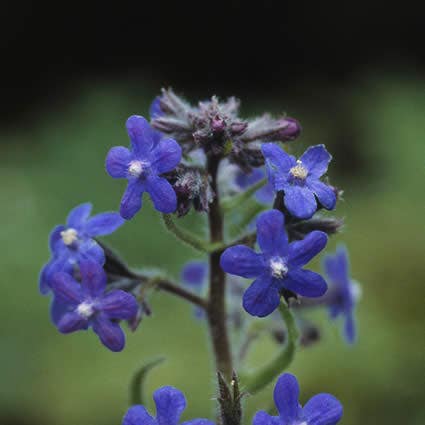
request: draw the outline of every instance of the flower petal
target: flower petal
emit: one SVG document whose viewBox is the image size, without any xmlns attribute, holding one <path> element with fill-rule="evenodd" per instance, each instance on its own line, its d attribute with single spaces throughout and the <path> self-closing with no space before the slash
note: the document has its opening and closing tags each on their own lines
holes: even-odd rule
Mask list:
<svg viewBox="0 0 425 425">
<path fill-rule="evenodd" d="M 299 269 L 300 270 L 290 270 L 287 276 L 281 281 L 283 287 L 294 292 L 299 295 L 309 297 L 320 297 L 325 293 L 327 289 L 327 285 L 324 279 L 318 274 L 312 271 Z"/>
<path fill-rule="evenodd" d="M 57 324 L 57 327 L 60 332 L 65 334 L 84 329 L 87 329 L 88 325 L 88 321 L 82 316 L 75 312 L 70 312 L 64 314 Z"/>
<path fill-rule="evenodd" d="M 227 273 L 247 278 L 253 278 L 261 275 L 265 267 L 263 258 L 261 254 L 258 254 L 250 248 L 244 245 L 238 245 L 227 248 L 222 254 L 220 260 L 221 268 Z"/>
<path fill-rule="evenodd" d="M 197 418 L 199 419 L 195 419 L 183 422 L 181 425 L 215 425 L 214 422 L 211 421 L 207 419 L 201 418 Z"/>
<path fill-rule="evenodd" d="M 328 165 L 332 158 L 331 154 L 328 152 L 323 144 L 320 145 L 312 146 L 308 148 L 300 158 L 300 160 L 307 168 L 310 175 L 318 178 L 327 172 Z"/>
<path fill-rule="evenodd" d="M 126 125 L 127 131 L 131 142 L 132 150 L 135 156 L 139 158 L 146 158 L 148 154 L 153 147 L 157 139 L 157 135 L 155 134 L 155 130 L 153 130 L 148 122 L 143 116 L 133 115 L 128 118 Z"/>
<path fill-rule="evenodd" d="M 326 274 L 333 283 L 340 286 L 349 286 L 349 262 L 347 249 L 343 246 L 338 246 L 336 254 L 326 256 L 324 260 L 324 267 Z"/>
<path fill-rule="evenodd" d="M 91 212 L 92 208 L 92 203 L 85 203 L 78 206 L 71 210 L 67 217 L 67 227 L 71 228 L 78 229 L 83 226 L 85 222 L 88 218 Z"/>
<path fill-rule="evenodd" d="M 274 210 L 267 211 L 260 214 L 257 220 L 257 241 L 263 253 L 270 255 L 286 256 L 288 249 L 288 241 L 286 231 L 284 227 L 284 216 L 280 211 L 273 209 Z"/>
<path fill-rule="evenodd" d="M 107 235 L 112 233 L 118 228 L 123 225 L 125 221 L 123 219 L 118 213 L 112 212 L 108 212 L 104 213 L 98 214 L 88 220 L 85 226 L 85 231 L 90 237 Z"/>
<path fill-rule="evenodd" d="M 207 263 L 200 261 L 191 261 L 186 263 L 182 270 L 181 275 L 181 280 L 185 283 L 189 285 L 202 286 L 205 280 L 208 269 Z"/>
<path fill-rule="evenodd" d="M 324 249 L 327 243 L 328 238 L 325 232 L 319 231 L 312 231 L 303 239 L 299 241 L 293 242 L 289 245 L 289 251 L 288 260 L 289 264 L 293 267 L 301 267 L 306 264 L 320 252 Z"/>
<path fill-rule="evenodd" d="M 157 177 L 150 177 L 146 182 L 146 190 L 149 194 L 156 210 L 160 212 L 168 214 L 175 211 L 177 207 L 177 197 L 175 192 L 173 188 L 169 182 L 165 178 Z"/>
<path fill-rule="evenodd" d="M 307 219 L 311 217 L 315 212 L 317 208 L 317 203 L 313 193 L 308 187 L 302 186 L 286 184 L 284 188 L 284 203 L 290 214 L 298 218 Z"/>
<path fill-rule="evenodd" d="M 99 304 L 100 309 L 110 318 L 115 319 L 119 319 L 128 320 L 132 318 L 137 314 L 138 310 L 138 304 L 135 298 L 130 294 L 122 290 L 114 290 L 103 296 Z"/>
<path fill-rule="evenodd" d="M 295 163 L 295 159 L 289 155 L 282 149 L 276 144 L 272 143 L 264 143 L 261 147 L 262 152 L 265 158 L 268 172 L 273 175 L 281 175 L 281 179 L 285 176 L 285 180 L 288 173 Z"/>
<path fill-rule="evenodd" d="M 280 376 L 276 384 L 274 391 L 274 401 L 283 425 L 289 425 L 295 423 L 299 417 L 300 413 L 299 398 L 299 386 L 296 377 L 288 372 Z"/>
<path fill-rule="evenodd" d="M 117 352 L 121 351 L 124 347 L 125 343 L 125 335 L 118 323 L 112 322 L 109 318 L 102 314 L 98 314 L 93 320 L 93 330 L 99 337 L 103 345 L 104 345 L 112 351 Z"/>
<path fill-rule="evenodd" d="M 105 261 L 105 257 L 103 249 L 100 246 L 95 240 L 91 239 L 87 239 L 79 245 L 78 252 L 78 260 L 89 260 L 97 263 L 103 265 Z"/>
<path fill-rule="evenodd" d="M 264 411 L 258 411 L 255 415 L 253 419 L 252 425 L 277 425 L 277 422 L 275 417 L 273 417 L 266 412 Z"/>
<path fill-rule="evenodd" d="M 51 259 L 48 263 L 44 265 L 40 273 L 39 280 L 39 289 L 41 294 L 45 295 L 50 291 L 51 287 L 51 280 L 55 273 L 60 272 L 64 272 L 72 275 L 73 268 L 72 264 L 68 262 L 67 257 L 63 256 L 62 257 Z"/>
<path fill-rule="evenodd" d="M 302 417 L 304 421 L 308 423 L 308 425 L 334 425 L 341 419 L 343 412 L 343 408 L 340 402 L 333 396 L 329 394 L 322 393 L 313 397 L 307 402 L 302 410 Z"/>
<path fill-rule="evenodd" d="M 320 203 L 325 209 L 330 210 L 334 209 L 336 204 L 336 198 L 335 189 L 319 180 L 307 178 L 307 185 L 314 193 L 317 197 Z"/>
<path fill-rule="evenodd" d="M 130 407 L 123 419 L 122 425 L 156 425 L 155 419 L 149 414 L 144 406 L 139 405 Z"/>
<path fill-rule="evenodd" d="M 142 205 L 142 194 L 145 190 L 145 184 L 139 180 L 133 180 L 128 182 L 128 185 L 124 194 L 121 201 L 120 210 L 120 214 L 124 219 L 129 220 L 141 209 Z"/>
<path fill-rule="evenodd" d="M 83 299 L 82 289 L 80 284 L 76 282 L 70 274 L 63 272 L 56 272 L 52 278 L 51 283 L 52 289 L 60 301 L 74 305 L 81 303 Z"/>
<path fill-rule="evenodd" d="M 182 154 L 182 150 L 179 144 L 175 140 L 171 139 L 162 139 L 154 149 L 152 152 L 152 166 L 156 170 L 157 174 L 165 173 L 173 170 L 180 162 Z"/>
<path fill-rule="evenodd" d="M 184 394 L 176 388 L 169 386 L 160 388 L 154 392 L 153 396 L 156 406 L 157 414 L 156 416 L 158 425 L 177 425 L 180 419 L 180 417 L 186 406 L 186 400 Z"/>
<path fill-rule="evenodd" d="M 50 317 L 52 322 L 53 322 L 57 327 L 59 322 L 65 314 L 70 312 L 74 310 L 75 306 L 72 305 L 68 303 L 65 303 L 58 298 L 59 297 L 54 296 L 51 302 L 50 307 Z"/>
<path fill-rule="evenodd" d="M 121 146 L 117 146 L 110 149 L 108 153 L 106 158 L 105 165 L 106 170 L 111 177 L 116 178 L 127 178 L 128 168 L 129 164 L 133 156 L 131 152 L 126 148 Z"/>
<path fill-rule="evenodd" d="M 261 276 L 255 280 L 245 292 L 243 296 L 243 306 L 246 311 L 253 316 L 262 317 L 268 316 L 270 314 L 279 306 L 280 300 L 280 295 L 278 289 L 273 284 L 272 278 L 267 276 Z"/>
<path fill-rule="evenodd" d="M 65 226 L 61 225 L 57 225 L 51 232 L 49 236 L 49 247 L 51 254 L 55 254 L 57 250 L 57 244 L 62 241 L 61 234 L 61 233 L 65 228 Z"/>
<path fill-rule="evenodd" d="M 150 106 L 149 110 L 149 114 L 151 119 L 152 120 L 159 117 L 164 115 L 164 113 L 161 108 L 160 104 L 161 96 L 157 96 L 153 101 Z"/>
<path fill-rule="evenodd" d="M 89 260 L 83 260 L 79 263 L 80 267 L 80 271 L 82 278 L 81 286 L 87 295 L 94 298 L 99 296 L 104 293 L 106 287 L 107 277 L 101 265 L 96 262 Z"/>
<path fill-rule="evenodd" d="M 351 311 L 346 313 L 344 325 L 344 336 L 346 340 L 349 344 L 353 344 L 356 340 L 356 326 L 354 314 L 353 310 L 351 308 Z"/>
</svg>

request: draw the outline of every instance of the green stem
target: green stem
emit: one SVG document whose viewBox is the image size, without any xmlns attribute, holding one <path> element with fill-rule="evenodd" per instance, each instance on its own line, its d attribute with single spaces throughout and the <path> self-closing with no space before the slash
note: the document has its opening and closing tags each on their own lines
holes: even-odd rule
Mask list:
<svg viewBox="0 0 425 425">
<path fill-rule="evenodd" d="M 212 248 L 211 248 L 207 242 L 201 240 L 189 231 L 175 224 L 170 214 L 162 214 L 162 218 L 167 230 L 174 234 L 176 238 L 180 240 L 184 243 L 193 248 L 201 252 L 206 253 L 210 252 Z"/>
<path fill-rule="evenodd" d="M 299 333 L 292 313 L 286 304 L 282 301 L 279 308 L 281 316 L 286 326 L 287 330 L 288 339 L 287 343 L 280 353 L 269 363 L 263 367 L 252 373 L 248 374 L 243 377 L 241 375 L 241 380 L 244 384 L 244 386 L 249 393 L 254 394 L 256 393 L 272 382 L 274 378 L 288 368 L 293 359 L 296 349 Z"/>
</svg>

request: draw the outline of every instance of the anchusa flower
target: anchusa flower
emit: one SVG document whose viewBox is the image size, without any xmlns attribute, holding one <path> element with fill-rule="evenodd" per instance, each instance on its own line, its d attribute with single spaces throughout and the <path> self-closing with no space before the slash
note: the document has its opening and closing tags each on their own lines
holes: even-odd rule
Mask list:
<svg viewBox="0 0 425 425">
<path fill-rule="evenodd" d="M 63 314 L 57 321 L 58 330 L 64 334 L 80 330 L 85 330 L 91 327 L 106 347 L 113 351 L 120 351 L 124 348 L 125 336 L 118 323 L 119 320 L 130 320 L 137 314 L 138 304 L 133 296 L 121 290 L 106 291 L 107 276 L 100 264 L 89 260 L 83 260 L 79 263 L 81 278 L 81 283 L 77 282 L 71 275 L 65 272 L 58 272 L 54 274 L 51 284 L 55 297 L 60 303 Z"/>
<path fill-rule="evenodd" d="M 164 386 L 154 392 L 153 397 L 156 407 L 156 418 L 150 415 L 144 406 L 138 405 L 131 407 L 127 412 L 123 419 L 122 425 L 179 425 L 181 415 L 186 407 L 186 399 L 183 393 L 174 387 L 168 386 Z M 214 425 L 213 422 L 206 419 L 193 419 L 182 423 L 182 425 Z"/>
<path fill-rule="evenodd" d="M 341 316 L 344 321 L 343 333 L 347 342 L 352 343 L 356 340 L 356 330 L 354 310 L 358 299 L 360 295 L 360 288 L 359 284 L 351 279 L 349 273 L 349 264 L 348 253 L 345 247 L 339 246 L 335 254 L 326 256 L 323 263 L 325 272 L 327 276 L 329 285 L 329 293 L 326 297 L 326 305 L 328 306 L 330 315 L 333 319 Z"/>
<path fill-rule="evenodd" d="M 118 213 L 113 212 L 109 212 L 98 214 L 90 218 L 92 207 L 91 203 L 84 203 L 71 210 L 67 218 L 66 225 L 58 225 L 52 231 L 49 238 L 49 246 L 51 255 L 51 259 L 43 268 L 40 275 L 39 283 L 40 293 L 45 294 L 50 290 L 50 281 L 54 273 L 60 271 L 66 271 L 72 274 L 72 272 L 80 260 L 91 260 L 103 265 L 105 258 L 104 251 L 94 238 L 98 236 L 108 235 L 113 232 L 125 222 Z"/>
<path fill-rule="evenodd" d="M 289 213 L 297 218 L 306 219 L 312 217 L 317 209 L 317 204 L 316 197 L 322 207 L 326 209 L 331 210 L 335 208 L 336 200 L 336 189 L 319 180 L 326 172 L 332 157 L 325 148 L 324 145 L 320 145 L 309 147 L 297 161 L 294 156 L 288 154 L 277 145 L 273 143 L 267 143 L 262 145 L 262 150 L 265 158 L 268 171 L 269 179 L 276 192 L 284 191 L 284 204 Z"/>
<path fill-rule="evenodd" d="M 323 393 L 313 396 L 302 408 L 299 402 L 299 386 L 296 377 L 290 374 L 286 373 L 279 377 L 274 390 L 274 402 L 280 416 L 272 416 L 264 411 L 258 411 L 253 420 L 253 425 L 336 425 L 342 417 L 343 412 L 343 408 L 341 404 L 335 397 L 330 394 Z"/>
<path fill-rule="evenodd" d="M 150 196 L 156 209 L 163 213 L 173 213 L 177 207 L 176 193 L 170 183 L 161 175 L 174 169 L 180 162 L 182 153 L 180 145 L 173 139 L 162 137 L 161 133 L 155 131 L 143 117 L 134 115 L 127 120 L 126 126 L 131 144 L 131 150 L 121 146 L 112 148 L 109 152 L 106 159 L 106 170 L 112 178 L 124 178 L 128 180 L 128 185 L 121 201 L 120 212 L 121 216 L 129 221 L 142 207 L 142 193 L 147 192 Z"/>
<path fill-rule="evenodd" d="M 278 307 L 282 291 L 287 290 L 300 295 L 310 297 L 318 297 L 324 294 L 327 288 L 325 280 L 318 274 L 301 268 L 306 264 L 324 248 L 327 242 L 327 235 L 319 231 L 310 232 L 303 240 L 289 243 L 284 227 L 284 216 L 279 210 L 271 210 L 260 214 L 257 220 L 257 241 L 262 252 L 258 253 L 244 245 L 237 245 L 226 249 L 223 253 L 220 260 L 221 267 L 225 272 L 247 278 L 257 278 L 245 292 L 243 298 L 243 306 L 247 312 L 254 316 L 263 317 L 269 315 Z"/>
</svg>

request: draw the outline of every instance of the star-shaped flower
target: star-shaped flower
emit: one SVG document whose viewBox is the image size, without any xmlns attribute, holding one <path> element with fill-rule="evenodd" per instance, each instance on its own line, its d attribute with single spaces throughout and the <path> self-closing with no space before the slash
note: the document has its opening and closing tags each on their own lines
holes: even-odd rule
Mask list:
<svg viewBox="0 0 425 425">
<path fill-rule="evenodd" d="M 345 247 L 340 246 L 334 255 L 328 255 L 324 261 L 324 267 L 328 280 L 330 286 L 329 291 L 329 295 L 327 303 L 330 315 L 333 319 L 341 315 L 344 319 L 344 326 L 343 331 L 345 338 L 349 343 L 353 343 L 356 338 L 356 329 L 354 312 L 357 301 L 360 295 L 360 288 L 357 282 L 353 281 L 349 275 L 349 264 L 348 253 Z"/>
<path fill-rule="evenodd" d="M 134 406 L 129 409 L 124 417 L 122 425 L 179 425 L 180 417 L 186 406 L 186 400 L 184 394 L 177 389 L 170 386 L 165 386 L 155 391 L 153 397 L 156 407 L 156 417 L 152 417 L 143 405 L 138 405 Z M 182 423 L 181 425 L 214 425 L 214 423 L 206 419 L 194 419 Z"/>
<path fill-rule="evenodd" d="M 327 171 L 328 165 L 332 158 L 324 145 L 313 146 L 307 149 L 301 157 L 297 160 L 291 155 L 289 155 L 277 145 L 273 143 L 267 143 L 262 145 L 262 151 L 265 158 L 268 171 L 269 179 L 275 190 L 284 192 L 284 204 L 290 214 L 298 218 L 307 219 L 311 217 L 317 211 L 317 203 L 316 198 L 325 209 L 331 210 L 335 208 L 336 202 L 336 196 L 335 189 L 321 181 L 320 179 Z"/>
<path fill-rule="evenodd" d="M 64 272 L 58 272 L 53 276 L 51 285 L 56 299 L 60 302 L 59 306 L 63 309 L 63 315 L 57 322 L 58 330 L 64 334 L 80 330 L 85 330 L 91 327 L 106 347 L 113 351 L 121 351 L 125 344 L 125 335 L 118 323 L 119 320 L 129 320 L 136 315 L 138 308 L 135 298 L 127 292 L 120 290 L 106 291 L 107 276 L 103 269 L 98 263 L 87 260 L 80 261 L 81 285 L 72 276 Z"/>
<path fill-rule="evenodd" d="M 132 116 L 127 120 L 126 127 L 131 143 L 131 150 L 121 146 L 113 147 L 109 152 L 106 159 L 106 171 L 114 178 L 124 178 L 128 180 L 128 185 L 121 201 L 120 213 L 122 217 L 129 220 L 142 208 L 142 193 L 147 192 L 150 196 L 156 209 L 164 213 L 173 213 L 177 207 L 176 194 L 170 183 L 160 175 L 171 171 L 180 163 L 182 153 L 180 145 L 174 140 L 169 138 L 163 138 L 162 134 L 151 127 L 144 117 L 138 116 Z"/>
<path fill-rule="evenodd" d="M 51 255 L 51 259 L 43 268 L 40 275 L 39 284 L 41 293 L 46 294 L 50 288 L 50 280 L 54 273 L 60 271 L 65 271 L 71 273 L 74 267 L 80 260 L 89 259 L 103 265 L 104 261 L 104 251 L 94 239 L 95 237 L 100 236 L 107 235 L 113 232 L 125 222 L 119 214 L 114 212 L 109 212 L 98 214 L 89 218 L 93 206 L 89 203 L 84 203 L 72 209 L 68 215 L 66 225 L 58 225 L 52 231 L 49 238 L 49 247 Z"/>
<path fill-rule="evenodd" d="M 257 242 L 262 252 L 258 253 L 245 245 L 238 245 L 228 248 L 223 252 L 220 262 L 222 268 L 225 272 L 246 278 L 256 278 L 249 288 L 245 292 L 243 298 L 243 305 L 246 311 L 254 316 L 263 317 L 269 315 L 278 307 L 280 300 L 280 293 L 285 289 L 306 297 L 319 297 L 327 291 L 327 285 L 323 278 L 318 274 L 302 268 L 306 264 L 324 248 L 327 242 L 327 235 L 320 231 L 314 231 L 310 233 L 303 239 L 289 244 L 284 225 L 284 216 L 279 210 L 271 210 L 260 214 L 257 220 Z"/>
<path fill-rule="evenodd" d="M 333 396 L 329 394 L 323 393 L 313 396 L 302 408 L 299 402 L 299 386 L 296 377 L 290 374 L 286 373 L 279 377 L 274 390 L 274 400 L 279 416 L 272 416 L 264 411 L 258 411 L 253 420 L 253 425 L 336 425 L 342 417 L 343 412 L 343 408 L 340 402 Z"/>
</svg>

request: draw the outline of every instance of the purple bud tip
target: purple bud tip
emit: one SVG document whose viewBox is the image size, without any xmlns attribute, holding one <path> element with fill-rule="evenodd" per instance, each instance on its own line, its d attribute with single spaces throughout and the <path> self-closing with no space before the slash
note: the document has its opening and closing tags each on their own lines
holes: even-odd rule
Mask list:
<svg viewBox="0 0 425 425">
<path fill-rule="evenodd" d="M 296 119 L 289 117 L 285 117 L 287 118 L 284 118 L 280 121 L 283 125 L 283 123 L 287 123 L 287 126 L 279 132 L 279 135 L 286 141 L 290 141 L 294 140 L 298 137 L 301 132 L 302 129 L 300 124 Z"/>
<path fill-rule="evenodd" d="M 211 127 L 214 132 L 223 132 L 226 126 L 226 124 L 224 120 L 218 116 L 215 116 L 211 121 Z"/>
</svg>

